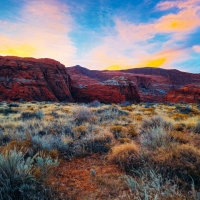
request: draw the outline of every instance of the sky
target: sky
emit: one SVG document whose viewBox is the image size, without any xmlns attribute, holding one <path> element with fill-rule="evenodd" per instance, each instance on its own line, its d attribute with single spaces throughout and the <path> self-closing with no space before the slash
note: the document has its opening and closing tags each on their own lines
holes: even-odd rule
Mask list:
<svg viewBox="0 0 200 200">
<path fill-rule="evenodd" d="M 108 70 L 117 70 L 142 67 L 157 67 L 169 69 L 177 69 L 183 71 L 195 73 L 200 73 L 200 0 L 104 0 L 4 0 L 0 0 L 0 55 L 9 55 L 25 57 L 46 58 L 51 58 L 59 61 L 67 67 L 69 66 L 80 65 L 89 69 Z"/>
</svg>

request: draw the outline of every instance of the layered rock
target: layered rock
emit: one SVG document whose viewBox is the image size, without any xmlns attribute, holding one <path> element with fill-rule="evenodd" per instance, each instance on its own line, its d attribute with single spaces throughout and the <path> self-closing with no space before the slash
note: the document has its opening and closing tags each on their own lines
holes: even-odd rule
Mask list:
<svg viewBox="0 0 200 200">
<path fill-rule="evenodd" d="M 126 101 L 135 102 L 139 102 L 140 98 L 137 90 L 136 87 L 132 81 L 123 76 L 110 78 L 110 76 L 106 78 L 106 76 L 102 76 L 101 72 L 96 71 L 92 71 L 79 67 L 81 66 L 77 66 L 73 68 L 67 68 L 67 72 L 71 75 L 72 79 L 71 92 L 73 97 L 76 102 L 85 102 L 85 103 L 94 101 L 95 100 L 106 103 L 118 103 Z"/>
<path fill-rule="evenodd" d="M 67 74 L 65 66 L 58 62 L 54 60 L 50 59 L 38 59 L 30 58 L 8 57 L 4 57 L 0 56 L 0 101 L 16 101 L 20 100 L 31 101 L 72 101 L 73 99 L 70 92 L 70 76 Z"/>
<path fill-rule="evenodd" d="M 183 87 L 188 84 L 200 84 L 200 74 L 194 74 L 183 72 L 176 70 L 169 70 L 157 68 L 142 68 L 119 71 L 105 71 L 89 70 L 85 68 L 78 66 L 67 68 L 67 71 L 70 75 L 72 79 L 72 87 L 75 94 L 80 93 L 76 96 L 75 100 L 82 99 L 79 97 L 86 96 L 90 96 L 90 98 L 97 93 L 102 90 L 103 91 L 101 83 L 107 81 L 114 79 L 120 79 L 120 77 L 125 77 L 131 83 L 132 87 L 135 86 L 138 93 L 142 102 L 162 102 L 166 101 L 165 97 L 170 91 L 182 88 Z M 87 88 L 80 88 L 80 84 L 87 86 Z M 95 92 L 90 88 L 96 87 Z M 105 94 L 102 94 L 104 97 L 105 99 Z"/>
<path fill-rule="evenodd" d="M 176 70 L 168 70 L 157 68 L 142 68 L 119 71 L 105 71 L 91 70 L 78 66 L 65 68 L 65 66 L 55 60 L 49 59 L 20 58 L 18 57 L 4 57 L 0 56 L 0 101 L 18 101 L 21 99 L 27 101 L 68 101 L 83 102 L 87 103 L 96 100 L 106 103 L 119 103 L 124 101 L 137 102 L 162 102 L 166 101 L 173 102 L 199 102 L 199 96 L 200 74 L 194 74 L 183 72 Z"/>
<path fill-rule="evenodd" d="M 200 101 L 200 85 L 196 85 L 192 84 L 191 85 L 187 85 L 182 88 L 175 90 L 171 91 L 166 95 L 165 100 L 166 101 L 173 103 L 181 102 L 190 103 L 199 103 Z"/>
</svg>

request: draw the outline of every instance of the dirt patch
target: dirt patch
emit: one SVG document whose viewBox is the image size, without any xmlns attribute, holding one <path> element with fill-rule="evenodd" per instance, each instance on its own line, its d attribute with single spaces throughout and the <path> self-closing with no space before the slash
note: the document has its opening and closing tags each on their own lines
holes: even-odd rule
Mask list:
<svg viewBox="0 0 200 200">
<path fill-rule="evenodd" d="M 62 161 L 56 173 L 57 179 L 53 178 L 52 183 L 57 184 L 57 188 L 62 199 L 72 199 L 77 200 L 81 199 L 81 200 L 85 199 L 89 200 L 90 199 L 116 199 L 120 194 L 123 190 L 127 190 L 123 177 L 125 173 L 119 169 L 117 165 L 111 164 L 106 161 L 104 156 L 100 156 L 95 154 L 95 155 L 90 156 L 83 158 L 78 158 L 71 161 Z"/>
</svg>

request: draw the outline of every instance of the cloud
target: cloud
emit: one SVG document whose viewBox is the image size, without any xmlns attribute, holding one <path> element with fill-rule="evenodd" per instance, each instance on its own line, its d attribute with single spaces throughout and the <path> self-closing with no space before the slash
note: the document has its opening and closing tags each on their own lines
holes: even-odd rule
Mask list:
<svg viewBox="0 0 200 200">
<path fill-rule="evenodd" d="M 200 53 L 200 45 L 195 45 L 194 44 L 193 49 L 196 53 Z"/>
<path fill-rule="evenodd" d="M 72 29 L 75 23 L 69 13 L 67 5 L 58 1 L 54 0 L 33 0 L 31 1 L 27 1 L 23 8 L 21 9 L 20 13 L 20 17 L 13 22 L 9 21 L 0 21 L 0 44 L 1 42 L 0 51 L 0 55 L 12 55 L 26 57 L 30 57 L 28 56 L 39 58 L 43 57 L 52 58 L 57 60 L 65 64 L 70 64 L 75 54 L 76 50 L 75 46 L 68 35 Z"/>
<path fill-rule="evenodd" d="M 110 32 L 100 40 L 100 43 L 89 52 L 87 56 L 87 60 L 91 57 L 99 62 L 99 64 L 89 63 L 89 68 L 104 69 L 102 68 L 111 69 L 120 69 L 136 67 L 155 67 L 174 68 L 177 61 L 181 62 L 189 58 L 192 50 L 188 47 L 184 46 L 184 41 L 187 41 L 190 34 L 200 27 L 200 17 L 197 12 L 200 8 L 198 0 L 188 0 L 186 1 L 167 1 L 160 3 L 156 6 L 156 9 L 165 10 L 176 7 L 180 9 L 176 14 L 170 13 L 164 15 L 157 19 L 151 20 L 147 23 L 135 23 L 131 21 L 122 19 L 119 17 L 114 17 L 114 23 L 115 25 Z M 158 37 L 164 37 L 163 41 Z M 108 30 L 112 29 L 108 26 Z"/>
</svg>

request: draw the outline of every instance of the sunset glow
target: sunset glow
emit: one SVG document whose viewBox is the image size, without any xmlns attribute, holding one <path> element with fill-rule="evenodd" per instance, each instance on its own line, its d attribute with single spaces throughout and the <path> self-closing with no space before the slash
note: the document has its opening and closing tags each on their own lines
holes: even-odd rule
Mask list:
<svg viewBox="0 0 200 200">
<path fill-rule="evenodd" d="M 59 61 L 67 66 L 80 65 L 89 69 L 110 70 L 117 70 L 138 67 L 152 67 L 173 68 L 185 71 L 200 73 L 200 0 L 180 0 L 162 1 L 158 0 L 154 1 L 145 0 L 141 1 L 134 1 L 130 0 L 124 1 L 105 1 L 99 0 L 95 1 L 91 0 L 84 1 L 54 0 L 1 0 L 0 5 L 0 55 L 9 55 L 25 57 L 47 58 L 51 58 Z"/>
</svg>

